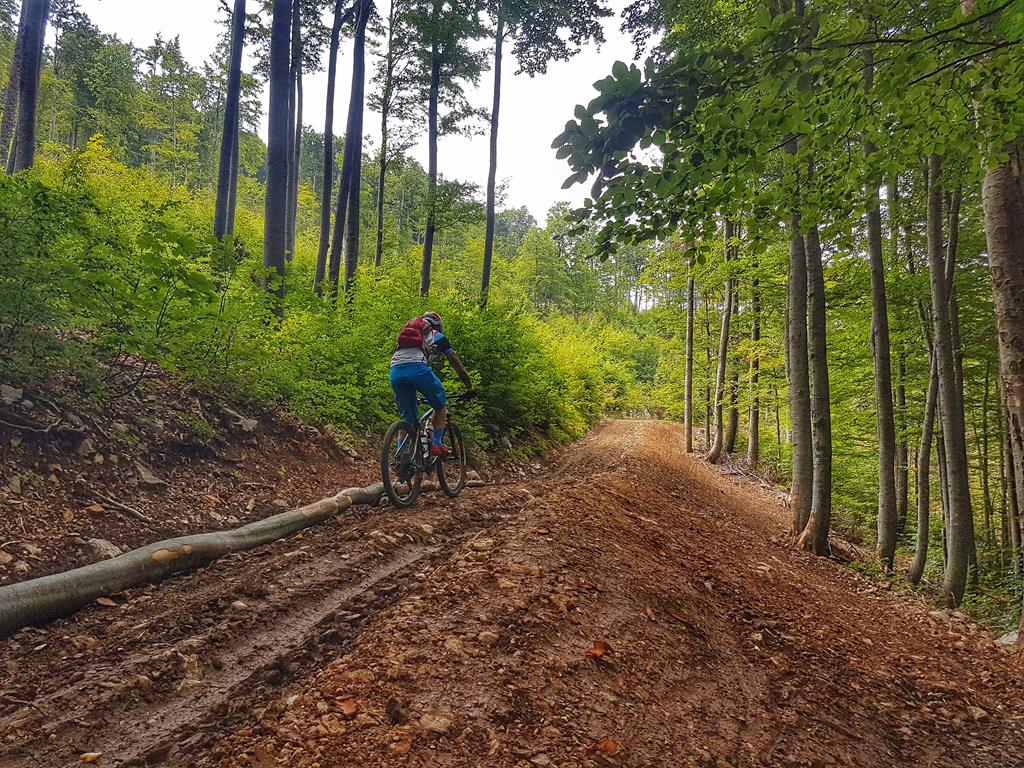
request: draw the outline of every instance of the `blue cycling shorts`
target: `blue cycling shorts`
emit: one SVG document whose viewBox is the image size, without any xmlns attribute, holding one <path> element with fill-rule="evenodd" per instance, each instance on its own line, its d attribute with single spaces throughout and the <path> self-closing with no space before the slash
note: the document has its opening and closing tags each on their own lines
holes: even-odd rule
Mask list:
<svg viewBox="0 0 1024 768">
<path fill-rule="evenodd" d="M 390 380 L 397 406 L 403 420 L 415 425 L 418 421 L 419 411 L 417 400 L 417 393 L 421 394 L 435 410 L 443 408 L 446 402 L 446 395 L 443 385 L 431 367 L 425 362 L 396 365 L 390 368 Z"/>
</svg>

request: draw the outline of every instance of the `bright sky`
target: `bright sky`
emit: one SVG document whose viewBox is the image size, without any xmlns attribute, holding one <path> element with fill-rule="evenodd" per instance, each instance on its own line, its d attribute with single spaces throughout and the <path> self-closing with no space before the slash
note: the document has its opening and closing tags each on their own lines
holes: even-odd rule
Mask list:
<svg viewBox="0 0 1024 768">
<path fill-rule="evenodd" d="M 605 21 L 605 45 L 586 49 L 570 62 L 552 64 L 547 74 L 533 78 L 512 75 L 517 68 L 511 56 L 506 56 L 499 140 L 499 178 L 507 181 L 506 207 L 527 206 L 541 223 L 549 207 L 558 200 L 581 201 L 586 191 L 582 185 L 564 192 L 560 186 L 569 172 L 564 162 L 556 160 L 549 144 L 561 132 L 577 103 L 589 101 L 595 94 L 591 84 L 608 74 L 615 59 L 632 60 L 635 51 L 627 36 L 621 34 L 617 16 Z M 167 3 L 154 0 L 80 0 L 80 5 L 99 28 L 143 48 L 151 43 L 158 32 L 166 38 L 180 36 L 183 53 L 194 66 L 199 66 L 213 50 L 221 28 L 215 23 L 220 3 L 215 0 L 176 0 Z M 443 175 L 486 185 L 489 140 L 483 135 L 471 138 L 445 137 L 439 145 L 439 165 Z M 304 123 L 323 130 L 327 81 L 324 72 L 306 76 L 304 83 Z M 351 45 L 344 42 L 339 67 L 335 125 L 344 125 L 350 73 Z M 472 97 L 473 102 L 489 109 L 493 84 L 492 74 L 487 72 Z M 367 135 L 373 146 L 379 141 L 379 122 L 368 115 L 366 121 Z M 426 166 L 426 144 L 425 139 L 413 150 L 417 158 Z M 625 0 L 611 0 L 617 14 L 625 4 Z"/>
</svg>

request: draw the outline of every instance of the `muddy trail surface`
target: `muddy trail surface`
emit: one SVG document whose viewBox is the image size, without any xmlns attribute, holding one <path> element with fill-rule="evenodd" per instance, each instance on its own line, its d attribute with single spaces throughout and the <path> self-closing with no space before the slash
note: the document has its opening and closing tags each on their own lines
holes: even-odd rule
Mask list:
<svg viewBox="0 0 1024 768">
<path fill-rule="evenodd" d="M 321 768 L 337 766 L 667 766 L 973 766 L 997 768 L 1024 765 L 1024 693 L 1018 656 L 996 646 L 990 634 L 959 616 L 885 589 L 848 568 L 795 551 L 786 532 L 786 512 L 771 492 L 722 475 L 680 453 L 681 430 L 664 422 L 609 422 L 582 441 L 551 456 L 537 474 L 500 478 L 455 500 L 425 497 L 414 510 L 356 509 L 319 529 L 219 561 L 207 569 L 123 594 L 44 629 L 25 630 L 0 645 L 0 766 L 132 765 Z"/>
</svg>

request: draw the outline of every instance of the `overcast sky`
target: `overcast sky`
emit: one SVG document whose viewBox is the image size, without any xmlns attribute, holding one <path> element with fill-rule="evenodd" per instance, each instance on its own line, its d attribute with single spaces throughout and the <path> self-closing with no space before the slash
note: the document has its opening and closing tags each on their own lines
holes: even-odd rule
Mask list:
<svg viewBox="0 0 1024 768">
<path fill-rule="evenodd" d="M 552 63 L 547 74 L 533 78 L 512 75 L 517 68 L 511 56 L 506 56 L 499 140 L 499 178 L 507 181 L 506 207 L 526 206 L 542 223 L 548 208 L 558 200 L 582 201 L 584 186 L 563 192 L 560 185 L 569 173 L 564 161 L 557 161 L 549 144 L 572 116 L 574 105 L 587 102 L 595 95 L 591 84 L 608 74 L 615 60 L 633 60 L 633 48 L 627 37 L 620 32 L 616 16 L 605 23 L 606 42 L 599 50 L 592 46 L 567 63 Z M 154 0 L 80 0 L 80 5 L 98 27 L 140 47 L 148 46 L 159 32 L 167 39 L 179 35 L 184 54 L 194 66 L 199 66 L 213 50 L 221 29 L 216 23 L 219 0 L 175 0 L 161 3 Z M 440 142 L 439 163 L 443 175 L 485 185 L 487 176 L 488 140 L 485 135 L 470 138 L 446 137 Z M 307 76 L 304 82 L 304 124 L 323 130 L 327 79 L 322 72 Z M 351 55 L 350 44 L 344 43 L 339 66 L 339 83 L 335 125 L 343 124 L 347 106 Z M 489 108 L 493 83 L 491 73 L 486 73 L 472 98 L 474 103 Z M 379 141 L 379 120 L 366 119 L 367 134 L 374 147 Z M 426 146 L 422 140 L 413 153 L 426 166 Z M 618 12 L 626 0 L 612 0 L 612 5 Z"/>
</svg>

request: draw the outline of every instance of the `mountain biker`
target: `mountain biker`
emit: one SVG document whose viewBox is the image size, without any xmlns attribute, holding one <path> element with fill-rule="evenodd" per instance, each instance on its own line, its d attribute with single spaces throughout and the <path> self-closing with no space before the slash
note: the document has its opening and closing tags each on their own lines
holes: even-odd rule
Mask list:
<svg viewBox="0 0 1024 768">
<path fill-rule="evenodd" d="M 470 377 L 448 339 L 442 333 L 442 319 L 439 313 L 430 310 L 422 316 L 409 321 L 399 333 L 397 346 L 390 363 L 390 380 L 397 406 L 403 420 L 415 427 L 419 416 L 417 392 L 421 394 L 434 409 L 432 422 L 433 436 L 430 452 L 433 457 L 444 457 L 447 451 L 443 444 L 443 435 L 446 422 L 446 393 L 443 385 L 430 364 L 442 354 L 446 357 L 467 389 L 466 397 L 475 396 Z"/>
</svg>

